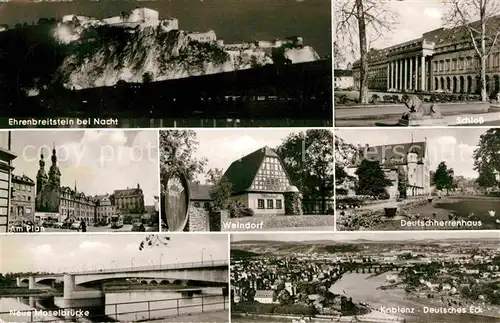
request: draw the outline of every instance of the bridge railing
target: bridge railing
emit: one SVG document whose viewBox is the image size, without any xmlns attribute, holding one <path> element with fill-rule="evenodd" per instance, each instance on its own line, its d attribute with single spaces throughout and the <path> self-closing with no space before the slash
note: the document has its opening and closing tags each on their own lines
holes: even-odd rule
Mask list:
<svg viewBox="0 0 500 323">
<path fill-rule="evenodd" d="M 73 271 L 67 273 L 74 274 L 94 274 L 111 273 L 115 273 L 137 271 L 145 271 L 152 270 L 156 271 L 161 270 L 184 269 L 197 268 L 211 268 L 215 267 L 228 266 L 229 264 L 229 260 L 206 260 L 206 261 L 182 263 L 168 264 L 145 266 L 134 266 L 132 263 L 130 267 L 123 268 L 119 268 L 99 269 L 95 270 Z"/>
<path fill-rule="evenodd" d="M 93 314 L 85 315 L 87 311 L 92 312 L 88 309 L 77 307 L 67 307 L 50 310 L 68 314 L 67 316 L 51 317 L 44 316 L 44 312 L 49 310 L 32 309 L 15 311 L 4 311 L 0 312 L 0 320 L 7 320 L 4 322 L 9 322 L 9 317 L 16 316 L 17 320 L 21 314 L 24 322 L 67 322 L 68 319 L 74 319 L 78 318 L 88 322 L 94 322 L 107 321 L 111 318 L 121 322 L 141 321 L 146 322 L 149 320 L 163 320 L 169 317 L 174 317 L 229 310 L 229 297 L 221 295 L 203 295 L 198 296 L 157 300 L 139 301 L 105 304 L 104 314 L 95 314 L 95 309 Z"/>
</svg>

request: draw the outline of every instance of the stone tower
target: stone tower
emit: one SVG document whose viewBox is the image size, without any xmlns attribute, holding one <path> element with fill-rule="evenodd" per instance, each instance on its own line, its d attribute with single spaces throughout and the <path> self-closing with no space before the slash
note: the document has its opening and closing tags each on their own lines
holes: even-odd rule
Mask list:
<svg viewBox="0 0 500 323">
<path fill-rule="evenodd" d="M 46 172 L 45 171 L 45 164 L 43 150 L 41 152 L 39 163 L 40 168 L 39 169 L 36 178 L 36 194 L 38 195 L 42 188 L 47 184 L 48 180 L 48 176 Z"/>
<path fill-rule="evenodd" d="M 49 176 L 49 182 L 53 188 L 54 189 L 59 189 L 60 187 L 61 173 L 58 166 L 57 165 L 57 159 L 55 145 L 54 146 L 51 158 L 52 164 L 50 168 L 48 176 Z"/>
</svg>

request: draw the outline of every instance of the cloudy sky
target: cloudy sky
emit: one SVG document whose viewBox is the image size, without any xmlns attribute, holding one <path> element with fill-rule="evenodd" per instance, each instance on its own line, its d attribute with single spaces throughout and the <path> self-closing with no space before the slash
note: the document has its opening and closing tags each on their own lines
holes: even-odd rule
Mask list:
<svg viewBox="0 0 500 323">
<path fill-rule="evenodd" d="M 40 152 L 43 151 L 46 172 L 48 172 L 51 165 L 52 148 L 55 144 L 61 175 L 61 185 L 74 188 L 76 182 L 77 190 L 88 195 L 112 194 L 114 190 L 136 187 L 139 183 L 144 192 L 146 205 L 154 205 L 154 196 L 158 196 L 158 168 L 157 131 L 90 130 L 80 131 L 69 130 L 57 131 L 35 131 L 23 130 L 21 131 L 12 131 L 12 150 L 18 156 L 13 163 L 15 168 L 14 173 L 20 175 L 25 174 L 36 182 L 36 176 L 39 166 Z"/>
<path fill-rule="evenodd" d="M 442 27 L 442 16 L 448 11 L 442 1 L 438 0 L 406 0 L 404 1 L 391 1 L 387 3 L 387 8 L 397 15 L 397 24 L 390 33 L 379 39 L 370 43 L 369 48 L 386 48 L 404 42 L 422 37 L 423 33 Z M 347 55 L 347 60 L 353 62 L 355 58 L 351 55 Z"/>
<path fill-rule="evenodd" d="M 293 233 L 293 235 L 284 233 L 264 234 L 231 234 L 231 241 L 243 241 L 247 240 L 268 241 L 310 241 L 321 240 L 344 241 L 363 239 L 376 241 L 405 240 L 415 240 L 436 239 L 440 240 L 449 239 L 456 239 L 460 238 L 467 239 L 485 239 L 500 238 L 500 232 L 486 231 L 478 231 L 474 232 L 462 231 L 443 231 L 439 232 L 427 231 L 419 232 L 385 232 L 382 234 L 375 232 L 351 232 L 353 233 L 339 232 L 324 234 Z"/>
<path fill-rule="evenodd" d="M 143 266 L 163 264 L 201 261 L 203 251 L 203 260 L 224 260 L 228 258 L 228 240 L 227 235 L 215 234 L 205 235 L 167 235 L 171 238 L 167 246 L 162 245 L 152 248 L 147 248 L 141 251 L 137 248 L 146 235 L 140 234 L 122 234 L 112 235 L 108 234 L 70 235 L 61 234 L 57 235 L 5 235 L 0 238 L 0 248 L 3 260 L 0 269 L 1 273 L 14 272 L 43 271 L 55 272 L 118 268 L 124 268 L 133 266 Z"/>
<path fill-rule="evenodd" d="M 225 170 L 235 161 L 265 146 L 275 148 L 281 144 L 286 137 L 292 133 L 298 133 L 308 130 L 299 128 L 293 129 L 274 128 L 272 129 L 261 128 L 255 129 L 239 129 L 235 130 L 229 129 L 219 129 L 215 130 L 211 129 L 196 130 L 199 146 L 198 151 L 193 155 L 197 158 L 207 158 L 208 160 L 205 172 L 212 168 L 217 168 Z M 205 175 L 203 174 L 197 178 L 202 184 L 205 180 Z"/>
<path fill-rule="evenodd" d="M 305 43 L 315 48 L 321 56 L 331 52 L 331 2 L 327 0 L 169 0 L 143 1 L 121 0 L 76 0 L 68 2 L 52 1 L 36 2 L 25 0 L 14 0 L 4 3 L 0 0 L 0 24 L 32 23 L 41 18 L 61 17 L 66 14 L 79 14 L 102 18 L 119 15 L 123 11 L 131 10 L 137 7 L 146 7 L 159 11 L 161 18 L 174 16 L 179 20 L 179 28 L 183 30 L 198 31 L 214 30 L 219 38 L 229 43 L 256 39 L 265 40 L 295 36 L 303 36 Z"/>
<path fill-rule="evenodd" d="M 460 128 L 423 129 L 413 130 L 406 128 L 386 128 L 382 131 L 379 129 L 350 129 L 340 128 L 335 131 L 335 135 L 343 139 L 347 142 L 356 145 L 366 146 L 364 144 L 377 145 L 391 145 L 401 143 L 408 143 L 412 141 L 412 135 L 414 142 L 424 141 L 427 137 L 430 165 L 431 169 L 435 170 L 441 161 L 446 161 L 447 166 L 454 169 L 456 175 L 461 175 L 470 178 L 477 178 L 477 172 L 473 170 L 473 152 L 477 147 L 480 135 L 488 130 L 484 128 L 473 128 L 464 127 Z"/>
</svg>

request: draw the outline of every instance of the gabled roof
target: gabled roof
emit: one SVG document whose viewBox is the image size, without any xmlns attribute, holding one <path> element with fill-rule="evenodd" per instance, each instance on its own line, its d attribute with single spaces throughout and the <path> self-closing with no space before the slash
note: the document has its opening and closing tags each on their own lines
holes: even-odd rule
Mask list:
<svg viewBox="0 0 500 323">
<path fill-rule="evenodd" d="M 417 161 L 420 162 L 426 157 L 426 142 L 405 143 L 384 145 L 377 146 L 361 147 L 360 154 L 369 160 L 377 160 L 382 164 L 403 165 L 407 163 L 407 157 L 408 153 L 412 152 L 417 154 Z"/>
<path fill-rule="evenodd" d="M 129 196 L 142 195 L 143 193 L 142 189 L 138 188 L 129 188 L 127 189 L 115 190 L 113 195 L 114 195 L 115 198 L 120 197 L 125 197 Z"/>
<path fill-rule="evenodd" d="M 235 194 L 248 190 L 251 186 L 258 171 L 265 157 L 279 157 L 276 152 L 269 147 L 265 146 L 233 162 L 226 171 L 224 175 L 228 179 L 232 186 L 232 192 Z"/>
</svg>

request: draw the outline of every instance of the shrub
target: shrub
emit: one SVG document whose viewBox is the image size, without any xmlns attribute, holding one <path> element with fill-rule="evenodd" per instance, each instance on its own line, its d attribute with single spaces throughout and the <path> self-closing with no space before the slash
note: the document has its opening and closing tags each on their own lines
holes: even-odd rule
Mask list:
<svg viewBox="0 0 500 323">
<path fill-rule="evenodd" d="M 405 102 L 409 99 L 409 95 L 405 94 L 403 94 L 401 98 L 401 102 Z"/>
<path fill-rule="evenodd" d="M 246 207 L 245 207 L 240 210 L 240 212 L 242 217 L 253 216 L 254 216 L 254 210 L 250 208 Z"/>
<path fill-rule="evenodd" d="M 370 102 L 372 103 L 376 103 L 380 102 L 380 96 L 377 94 L 373 94 L 371 97 Z"/>
<path fill-rule="evenodd" d="M 390 95 L 385 95 L 382 97 L 384 102 L 392 102 L 392 96 Z"/>
<path fill-rule="evenodd" d="M 395 103 L 399 103 L 400 101 L 399 95 L 392 95 L 392 101 Z"/>
<path fill-rule="evenodd" d="M 348 102 L 348 98 L 346 94 L 343 94 L 339 96 L 339 104 L 346 104 Z"/>
<path fill-rule="evenodd" d="M 390 196 L 388 192 L 384 192 L 382 193 L 377 197 L 382 200 L 386 200 L 390 198 Z"/>
</svg>

